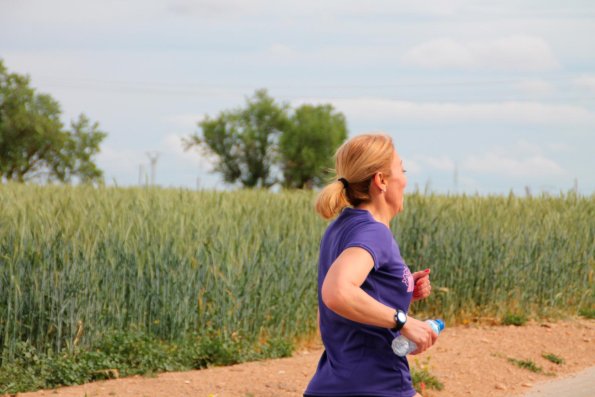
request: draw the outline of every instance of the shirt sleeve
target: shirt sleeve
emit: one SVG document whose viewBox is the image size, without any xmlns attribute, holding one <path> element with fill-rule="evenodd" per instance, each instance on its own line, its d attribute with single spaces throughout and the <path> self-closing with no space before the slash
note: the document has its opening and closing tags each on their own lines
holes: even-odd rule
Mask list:
<svg viewBox="0 0 595 397">
<path fill-rule="evenodd" d="M 378 270 L 388 261 L 394 239 L 390 230 L 385 225 L 378 222 L 372 222 L 359 225 L 353 228 L 346 237 L 346 241 L 343 250 L 352 247 L 359 247 L 364 249 L 369 252 L 373 259 L 374 263 L 374 269 Z"/>
</svg>

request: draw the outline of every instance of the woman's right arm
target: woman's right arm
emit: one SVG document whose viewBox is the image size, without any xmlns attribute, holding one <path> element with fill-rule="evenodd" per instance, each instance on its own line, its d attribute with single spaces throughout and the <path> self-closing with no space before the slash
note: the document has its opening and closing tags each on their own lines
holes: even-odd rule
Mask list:
<svg viewBox="0 0 595 397">
<path fill-rule="evenodd" d="M 401 334 L 416 344 L 417 348 L 415 351 L 410 354 L 414 355 L 419 354 L 426 350 L 434 344 L 438 336 L 427 323 L 408 316 L 407 321 L 401 330 Z"/>
<path fill-rule="evenodd" d="M 391 328 L 395 326 L 394 314 L 395 309 L 385 305 L 368 295 L 361 287 L 367 276 L 374 266 L 371 254 L 363 248 L 351 247 L 343 251 L 331 266 L 324 279 L 321 291 L 321 297 L 324 304 L 332 311 L 350 320 L 379 327 Z M 433 344 L 437 336 L 425 322 L 410 317 L 400 333 L 404 335 L 416 344 L 418 348 L 413 354 L 421 353 Z"/>
</svg>

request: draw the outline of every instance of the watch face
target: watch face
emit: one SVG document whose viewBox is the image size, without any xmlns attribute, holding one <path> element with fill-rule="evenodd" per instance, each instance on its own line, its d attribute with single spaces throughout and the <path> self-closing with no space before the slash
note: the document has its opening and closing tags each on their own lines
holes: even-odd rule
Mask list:
<svg viewBox="0 0 595 397">
<path fill-rule="evenodd" d="M 400 310 L 397 314 L 397 315 L 399 322 L 403 323 L 407 321 L 406 320 L 407 318 L 405 313 L 401 311 Z"/>
</svg>

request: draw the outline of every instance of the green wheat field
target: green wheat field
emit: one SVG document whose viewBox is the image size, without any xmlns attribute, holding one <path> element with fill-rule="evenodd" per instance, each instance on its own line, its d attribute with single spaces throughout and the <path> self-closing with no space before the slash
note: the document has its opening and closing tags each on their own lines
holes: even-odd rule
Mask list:
<svg viewBox="0 0 595 397">
<path fill-rule="evenodd" d="M 0 352 L 3 367 L 22 359 L 23 345 L 40 355 L 95 349 L 112 332 L 123 331 L 168 344 L 190 337 L 203 342 L 214 339 L 239 342 L 260 354 L 266 346 L 290 345 L 315 336 L 317 299 L 316 286 L 319 241 L 327 224 L 312 210 L 316 193 L 297 191 L 275 193 L 260 191 L 219 192 L 153 188 L 106 188 L 9 184 L 0 186 Z M 593 309 L 595 257 L 595 196 L 568 194 L 541 197 L 440 195 L 413 193 L 405 198 L 405 210 L 391 223 L 392 231 L 412 272 L 430 267 L 434 294 L 426 301 L 415 305 L 415 317 L 442 317 L 452 324 L 488 317 L 496 319 L 511 313 L 534 318 L 566 316 Z M 222 352 L 205 349 L 197 366 Z"/>
</svg>

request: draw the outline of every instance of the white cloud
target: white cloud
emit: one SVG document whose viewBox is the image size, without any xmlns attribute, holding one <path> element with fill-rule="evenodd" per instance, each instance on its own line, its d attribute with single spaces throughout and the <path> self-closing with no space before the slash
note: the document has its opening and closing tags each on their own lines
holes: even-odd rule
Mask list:
<svg viewBox="0 0 595 397">
<path fill-rule="evenodd" d="M 258 65 L 262 62 L 263 56 L 267 63 L 282 61 L 284 65 L 288 65 L 286 61 L 291 61 L 291 66 L 295 67 L 299 65 L 307 67 L 314 65 L 343 67 L 348 66 L 354 68 L 380 64 L 396 64 L 399 58 L 398 53 L 398 49 L 392 46 L 382 45 L 352 45 L 336 44 L 329 46 L 312 47 L 306 50 L 297 50 L 291 47 L 281 44 L 274 44 L 260 53 L 254 53 L 246 58 Z"/>
<path fill-rule="evenodd" d="M 544 155 L 544 151 L 540 145 L 530 142 L 524 139 L 519 140 L 513 145 L 509 147 L 505 147 L 497 146 L 493 148 L 493 152 L 501 156 L 515 156 L 519 157 L 536 156 L 540 156 Z"/>
<path fill-rule="evenodd" d="M 468 172 L 490 174 L 516 178 L 521 177 L 537 177 L 560 176 L 566 174 L 560 165 L 553 160 L 541 155 L 532 155 L 521 158 L 515 158 L 509 155 L 502 154 L 497 151 L 491 151 L 479 156 L 473 155 L 468 157 L 463 164 L 464 171 Z"/>
<path fill-rule="evenodd" d="M 490 191 L 482 188 L 486 181 L 503 178 L 510 179 L 502 186 L 512 186 L 516 183 L 547 183 L 551 185 L 564 183 L 570 174 L 557 162 L 556 157 L 547 154 L 566 148 L 566 144 L 546 143 L 538 144 L 521 139 L 512 144 L 494 146 L 483 152 L 465 155 L 463 161 L 456 163 L 447 155 L 411 155 L 417 167 L 417 176 L 421 175 L 426 176 L 432 175 L 436 177 L 436 171 L 448 172 L 452 173 L 456 171 L 456 190 L 461 191 L 471 192 L 478 191 Z M 444 183 L 444 175 L 438 179 Z"/>
<path fill-rule="evenodd" d="M 100 166 L 100 168 L 103 168 L 110 172 L 133 174 L 138 171 L 139 164 L 146 162 L 148 157 L 141 151 L 126 149 L 117 149 L 108 145 L 101 145 L 101 151 L 96 155 L 97 162 Z"/>
<path fill-rule="evenodd" d="M 470 47 L 483 66 L 501 69 L 530 70 L 549 70 L 558 68 L 560 66 L 553 53 L 548 43 L 542 37 L 522 36 L 512 36 L 485 42 L 475 41 L 470 43 Z"/>
<path fill-rule="evenodd" d="M 184 166 L 199 167 L 205 170 L 211 170 L 214 161 L 202 152 L 198 147 L 194 147 L 187 151 L 185 151 L 181 140 L 186 137 L 185 135 L 170 133 L 163 138 L 161 147 L 163 151 L 164 155 L 174 160 L 177 165 Z"/>
<path fill-rule="evenodd" d="M 583 76 L 576 78 L 573 80 L 573 84 L 579 87 L 589 89 L 587 90 L 595 91 L 595 75 L 583 75 Z"/>
<path fill-rule="evenodd" d="M 137 150 L 118 148 L 103 144 L 100 152 L 96 157 L 96 162 L 99 168 L 103 170 L 106 182 L 109 184 L 115 179 L 118 184 L 123 185 L 137 184 L 139 177 L 139 173 L 142 173 L 141 179 L 147 178 L 150 172 L 148 164 L 148 160 L 144 152 Z"/>
<path fill-rule="evenodd" d="M 556 142 L 558 143 L 549 143 L 545 144 L 546 148 L 550 151 L 556 153 L 567 153 L 573 150 L 572 146 L 566 143 Z"/>
<path fill-rule="evenodd" d="M 463 191 L 467 192 L 472 193 L 479 191 L 480 187 L 480 183 L 474 178 L 473 178 L 466 176 L 459 176 L 458 178 L 458 182 L 459 188 Z"/>
<path fill-rule="evenodd" d="M 78 26 L 84 30 L 97 27 L 104 27 L 108 23 L 111 29 L 121 26 L 130 25 L 131 21 L 138 23 L 144 22 L 148 19 L 159 17 L 163 5 L 154 2 L 146 1 L 140 2 L 136 1 L 105 0 L 98 2 L 85 2 L 70 0 L 55 0 L 50 2 L 42 0 L 21 0 L 19 1 L 7 1 L 8 5 L 2 4 L 2 13 L 0 13 L 0 21 L 21 20 L 26 20 L 30 26 L 45 28 L 49 26 L 57 27 L 61 25 Z"/>
<path fill-rule="evenodd" d="M 205 17 L 215 17 L 228 18 L 252 16 L 290 15 L 294 17 L 311 17 L 331 15 L 336 16 L 371 16 L 378 15 L 429 16 L 450 16 L 455 14 L 465 2 L 465 0 L 428 0 L 421 3 L 404 0 L 396 0 L 368 3 L 357 0 L 328 0 L 324 1 L 312 0 L 305 0 L 298 2 L 281 2 L 273 0 L 253 0 L 249 2 L 242 0 L 177 0 L 167 8 L 173 13 L 186 16 L 191 15 Z"/>
<path fill-rule="evenodd" d="M 489 40 L 456 41 L 450 38 L 440 38 L 423 43 L 408 50 L 402 57 L 402 62 L 408 65 L 430 69 L 487 69 L 532 71 L 541 70 L 550 70 L 558 68 L 559 64 L 548 43 L 540 37 L 518 35 Z"/>
<path fill-rule="evenodd" d="M 186 113 L 184 114 L 179 114 L 168 117 L 164 120 L 176 127 L 181 129 L 186 130 L 190 133 L 194 132 L 197 128 L 198 123 L 205 119 L 205 115 L 200 115 L 192 113 Z"/>
<path fill-rule="evenodd" d="M 292 103 L 298 105 L 305 103 L 332 103 L 337 109 L 345 114 L 349 120 L 381 122 L 379 121 L 437 123 L 486 122 L 531 124 L 546 125 L 558 124 L 566 126 L 571 125 L 595 125 L 595 113 L 583 107 L 570 105 L 545 104 L 540 102 L 516 101 L 485 103 L 428 102 L 417 102 L 364 97 L 362 98 L 338 99 L 314 98 L 297 100 Z"/>
<path fill-rule="evenodd" d="M 546 96 L 554 92 L 554 86 L 550 83 L 543 80 L 527 80 L 519 82 L 516 86 L 518 90 L 525 94 L 535 96 Z"/>
<path fill-rule="evenodd" d="M 167 8 L 172 14 L 183 16 L 196 16 L 204 18 L 225 18 L 243 16 L 257 16 L 261 11 L 266 10 L 267 0 L 251 0 L 250 2 L 235 0 L 178 0 L 171 3 Z"/>
<path fill-rule="evenodd" d="M 477 66 L 474 56 L 468 47 L 463 44 L 449 38 L 441 38 L 424 43 L 413 48 L 408 51 L 402 56 L 402 60 L 405 64 L 430 69 L 453 68 L 472 68 Z"/>
<path fill-rule="evenodd" d="M 419 163 L 421 167 L 425 166 L 425 167 L 441 171 L 446 171 L 450 172 L 454 171 L 456 165 L 454 161 L 449 157 L 445 155 L 435 156 L 421 155 L 413 156 L 417 163 Z"/>
<path fill-rule="evenodd" d="M 112 176 L 117 174 L 119 182 L 137 183 L 139 177 L 139 173 L 142 173 L 141 179 L 150 178 L 150 162 L 146 150 L 134 150 L 122 148 L 117 148 L 107 145 L 102 145 L 100 153 L 96 157 L 98 166 L 105 171 L 105 176 L 110 181 Z M 184 151 L 182 144 L 182 135 L 172 133 L 166 135 L 158 146 L 160 148 L 155 151 L 158 157 L 157 164 L 157 183 L 164 179 L 160 173 L 163 169 L 170 168 L 176 170 L 197 170 L 210 171 L 212 164 L 210 159 L 204 156 L 196 147 L 188 151 Z"/>
<path fill-rule="evenodd" d="M 421 173 L 422 169 L 421 165 L 414 159 L 412 158 L 405 158 L 407 159 L 403 159 L 403 166 L 407 172 L 407 173 L 412 174 L 417 174 Z"/>
<path fill-rule="evenodd" d="M 268 51 L 269 55 L 275 58 L 288 59 L 293 59 L 298 56 L 298 52 L 286 45 L 279 43 L 274 43 L 269 47 Z"/>
</svg>

